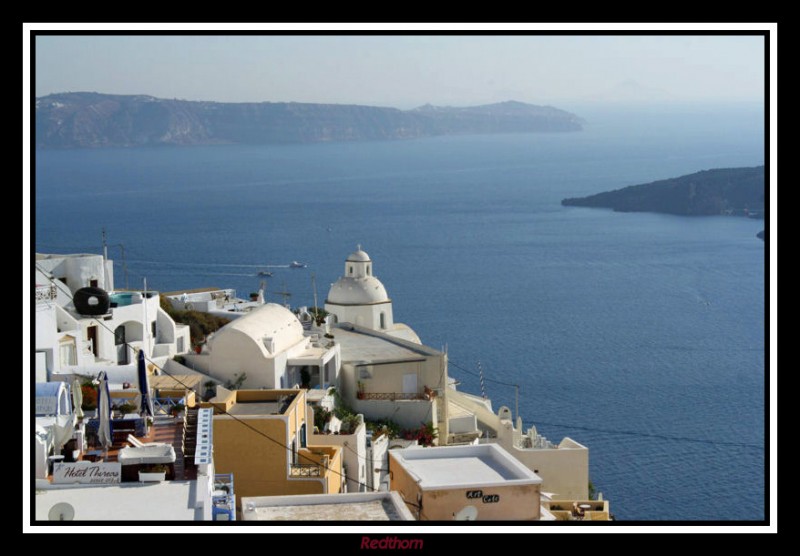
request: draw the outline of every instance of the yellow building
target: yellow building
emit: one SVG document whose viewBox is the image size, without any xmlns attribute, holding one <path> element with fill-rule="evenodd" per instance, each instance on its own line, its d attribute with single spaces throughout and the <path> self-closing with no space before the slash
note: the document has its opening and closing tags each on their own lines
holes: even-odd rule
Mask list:
<svg viewBox="0 0 800 556">
<path fill-rule="evenodd" d="M 511 456 L 497 444 L 471 445 L 424 448 L 411 448 L 389 451 L 390 489 L 397 492 L 418 520 L 539 520 L 541 516 L 541 487 L 542 479 Z"/>
<path fill-rule="evenodd" d="M 213 421 L 214 457 L 216 473 L 232 473 L 236 482 L 237 498 L 259 496 L 310 494 L 332 494 L 341 492 L 343 483 L 342 452 L 341 447 L 321 445 L 307 447 L 306 390 L 243 390 L 231 391 L 218 386 L 216 396 L 208 402 L 216 409 Z"/>
</svg>

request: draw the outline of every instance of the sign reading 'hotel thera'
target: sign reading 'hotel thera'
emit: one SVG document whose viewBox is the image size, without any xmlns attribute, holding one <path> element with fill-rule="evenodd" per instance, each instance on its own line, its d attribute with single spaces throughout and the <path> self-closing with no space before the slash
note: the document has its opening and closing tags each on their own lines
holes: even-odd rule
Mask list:
<svg viewBox="0 0 800 556">
<path fill-rule="evenodd" d="M 65 484 L 69 483 L 92 484 L 113 484 L 121 482 L 121 465 L 118 461 L 109 463 L 103 462 L 98 463 L 90 462 L 76 462 L 72 463 L 58 463 L 54 465 L 53 474 L 53 483 Z"/>
</svg>

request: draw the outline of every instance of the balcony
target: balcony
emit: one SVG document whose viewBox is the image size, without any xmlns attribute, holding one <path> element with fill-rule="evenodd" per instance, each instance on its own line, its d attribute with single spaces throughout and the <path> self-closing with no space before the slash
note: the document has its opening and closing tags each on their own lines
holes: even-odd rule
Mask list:
<svg viewBox="0 0 800 556">
<path fill-rule="evenodd" d="M 215 521 L 235 521 L 235 500 L 233 474 L 216 474 L 214 478 L 214 489 L 212 493 L 212 519 Z"/>
<path fill-rule="evenodd" d="M 424 393 L 402 393 L 392 392 L 388 393 L 372 392 L 357 392 L 357 398 L 363 400 L 386 400 L 390 401 L 401 400 L 425 400 L 426 398 Z"/>
<path fill-rule="evenodd" d="M 36 303 L 46 303 L 51 301 L 55 301 L 57 297 L 57 290 L 55 285 L 50 284 L 48 285 L 36 285 L 35 294 L 35 299 Z"/>
<path fill-rule="evenodd" d="M 324 473 L 323 467 L 317 464 L 305 463 L 300 463 L 296 464 L 290 464 L 290 477 L 298 478 L 311 477 L 321 477 Z"/>
</svg>

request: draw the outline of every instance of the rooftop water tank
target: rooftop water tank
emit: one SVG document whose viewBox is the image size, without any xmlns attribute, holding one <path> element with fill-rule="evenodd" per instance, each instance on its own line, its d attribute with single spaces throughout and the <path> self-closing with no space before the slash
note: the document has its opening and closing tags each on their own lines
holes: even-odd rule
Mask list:
<svg viewBox="0 0 800 556">
<path fill-rule="evenodd" d="M 78 313 L 82 315 L 95 316 L 107 314 L 109 310 L 110 302 L 108 293 L 103 289 L 96 287 L 85 287 L 77 290 L 73 297 L 73 303 Z"/>
</svg>

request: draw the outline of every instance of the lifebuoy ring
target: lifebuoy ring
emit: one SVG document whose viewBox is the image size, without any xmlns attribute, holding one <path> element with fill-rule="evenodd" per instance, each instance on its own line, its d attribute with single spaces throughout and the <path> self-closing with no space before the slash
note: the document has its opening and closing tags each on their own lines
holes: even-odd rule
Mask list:
<svg viewBox="0 0 800 556">
<path fill-rule="evenodd" d="M 192 304 L 193 303 L 186 303 L 185 305 L 185 309 L 189 311 L 195 310 Z"/>
</svg>

